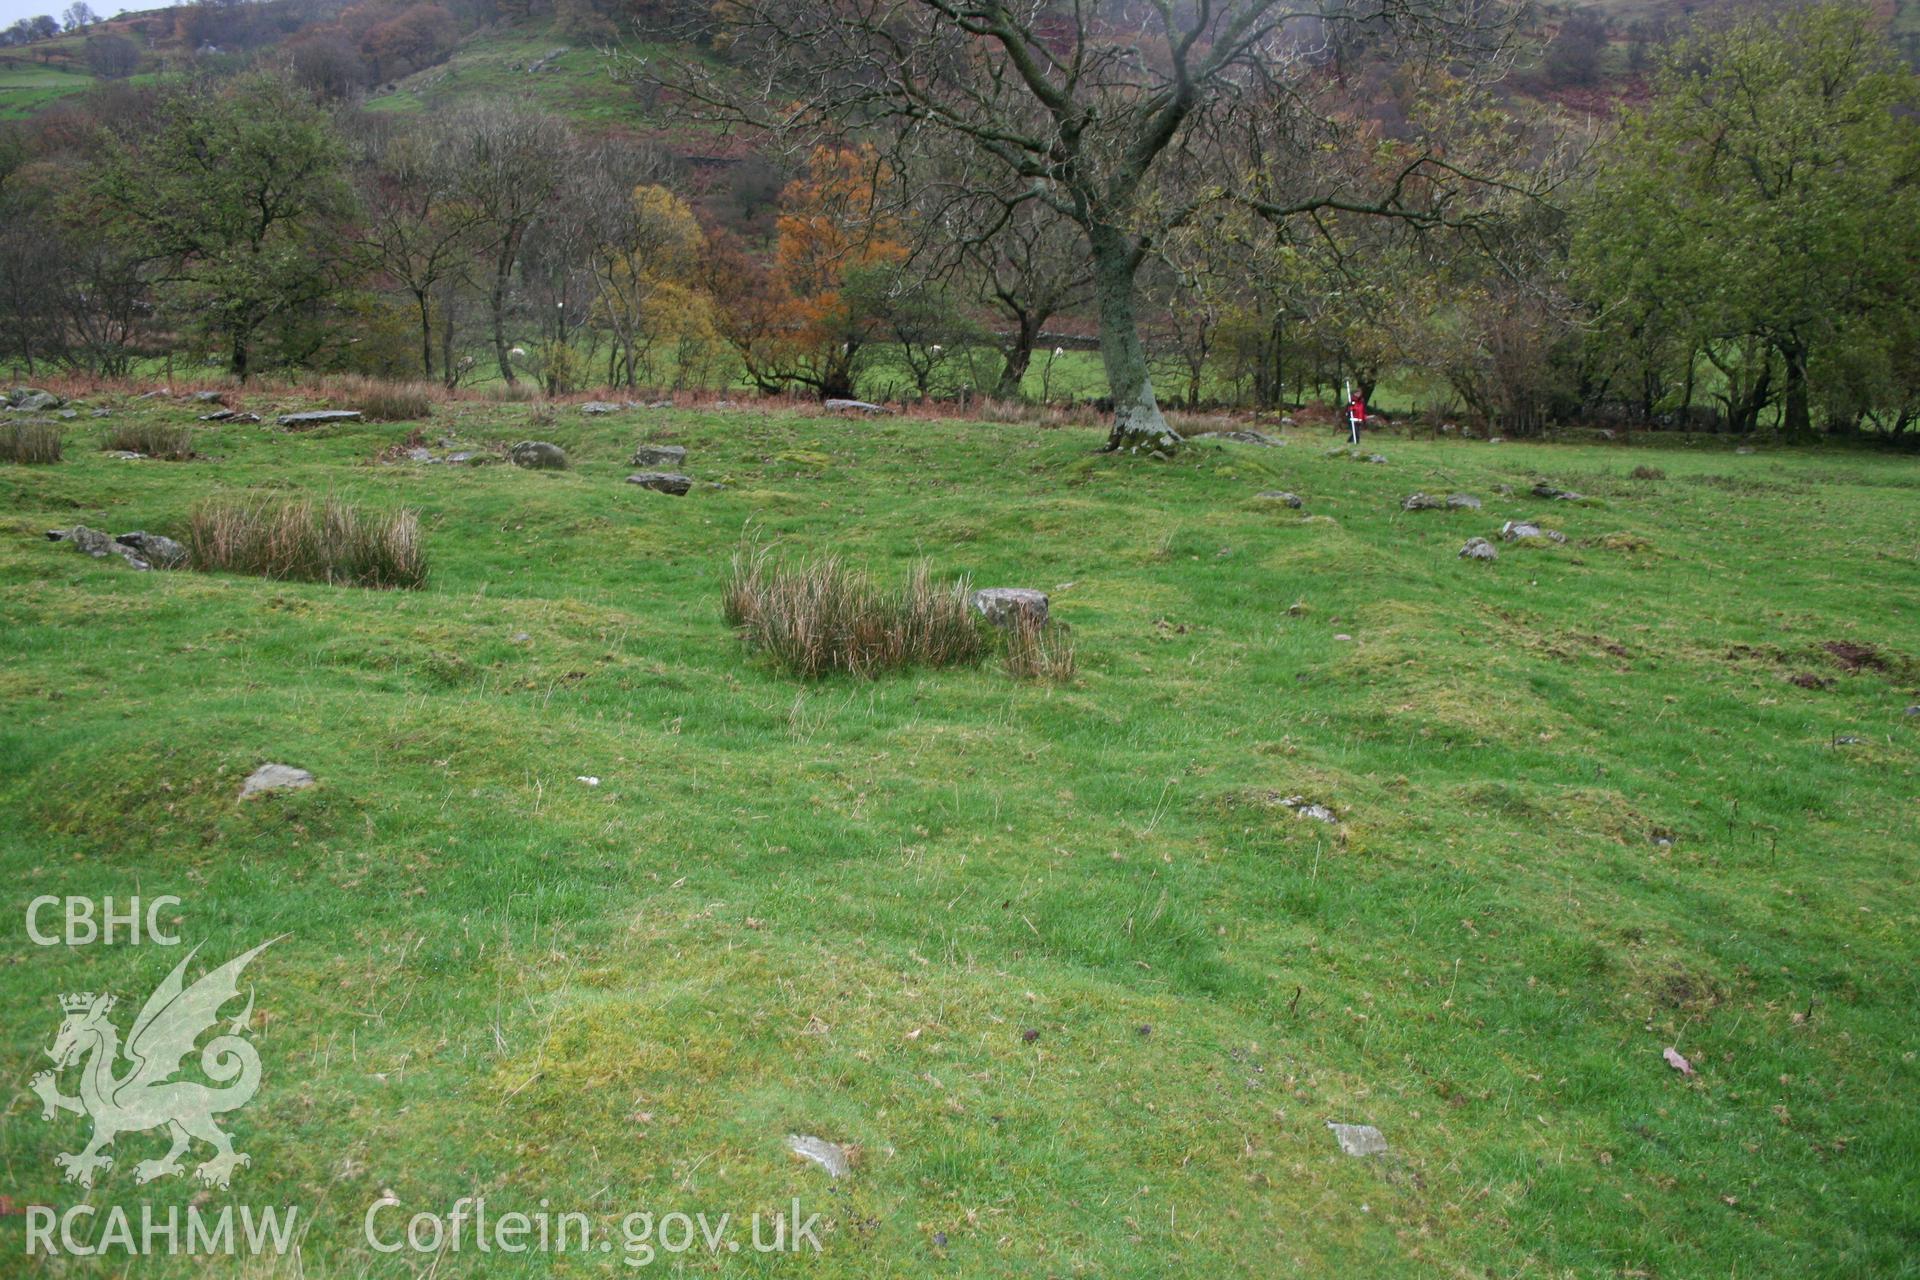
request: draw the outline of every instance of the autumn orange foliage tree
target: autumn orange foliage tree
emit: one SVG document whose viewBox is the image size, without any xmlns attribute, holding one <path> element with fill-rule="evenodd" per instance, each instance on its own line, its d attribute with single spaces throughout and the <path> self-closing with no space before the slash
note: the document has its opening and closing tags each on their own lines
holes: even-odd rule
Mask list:
<svg viewBox="0 0 1920 1280">
<path fill-rule="evenodd" d="M 875 335 L 878 318 L 861 300 L 868 292 L 848 287 L 864 274 L 896 268 L 908 256 L 898 219 L 883 209 L 881 197 L 893 175 L 871 146 L 817 148 L 810 154 L 806 173 L 782 190 L 774 258 L 770 267 L 758 267 L 743 253 L 718 245 L 705 281 L 718 303 L 717 329 L 740 356 L 752 381 L 767 391 L 795 385 L 809 387 L 823 397 L 852 397 L 862 354 Z"/>
</svg>

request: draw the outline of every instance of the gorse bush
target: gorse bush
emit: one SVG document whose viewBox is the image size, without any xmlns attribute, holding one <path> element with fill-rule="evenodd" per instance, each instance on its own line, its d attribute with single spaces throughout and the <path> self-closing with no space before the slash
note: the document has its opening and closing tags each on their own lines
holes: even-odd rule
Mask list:
<svg viewBox="0 0 1920 1280">
<path fill-rule="evenodd" d="M 118 425 L 108 431 L 101 446 L 103 450 L 132 452 L 162 460 L 186 460 L 193 457 L 192 432 L 188 427 L 148 422 Z"/>
<path fill-rule="evenodd" d="M 336 501 L 218 500 L 201 504 L 191 513 L 187 536 L 191 565 L 196 569 L 254 574 L 274 579 L 316 581 L 373 588 L 418 588 L 426 582 L 428 570 L 416 513 L 405 508 L 391 513 L 369 513 Z"/>
<path fill-rule="evenodd" d="M 0 461 L 25 464 L 58 463 L 62 458 L 62 437 L 57 427 L 43 423 L 11 423 L 0 428 Z"/>
<path fill-rule="evenodd" d="M 970 586 L 965 577 L 937 583 L 925 563 L 916 564 L 901 587 L 889 590 L 830 556 L 793 566 L 772 563 L 764 549 L 737 551 L 723 601 L 723 613 L 751 648 L 766 654 L 782 669 L 807 679 L 839 671 L 867 677 L 902 668 L 972 665 L 979 662 L 991 647 L 985 625 L 970 604 Z"/>
</svg>

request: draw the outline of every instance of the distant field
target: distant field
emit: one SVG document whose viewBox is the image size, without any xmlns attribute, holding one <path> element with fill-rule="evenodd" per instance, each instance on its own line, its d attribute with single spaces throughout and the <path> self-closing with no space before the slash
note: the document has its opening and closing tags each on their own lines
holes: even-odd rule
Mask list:
<svg viewBox="0 0 1920 1280">
<path fill-rule="evenodd" d="M 1100 456 L 1095 430 L 688 408 L 595 416 L 473 401 L 440 407 L 430 422 L 285 431 L 198 423 L 206 405 L 104 396 L 114 419 L 66 424 L 67 462 L 0 470 L 0 871 L 9 939 L 0 1076 L 14 1084 L 0 1145 L 15 1205 L 299 1205 L 303 1257 L 275 1268 L 162 1257 L 111 1270 L 146 1276 L 602 1276 L 624 1255 L 376 1254 L 362 1235 L 367 1208 L 389 1190 L 411 1215 L 483 1195 L 491 1211 L 580 1210 L 616 1241 L 627 1212 L 820 1213 L 824 1255 L 686 1257 L 694 1271 L 787 1276 L 1848 1277 L 1913 1275 L 1920 1164 L 1915 800 L 1920 761 L 1920 462 L 1853 451 L 1737 453 L 1715 440 L 1590 448 L 1373 439 L 1385 465 L 1327 455 L 1328 431 L 1288 432 L 1284 448 L 1200 444 L 1165 464 Z M 132 1178 L 165 1142 L 129 1133 L 91 1196 L 61 1181 L 54 1159 L 85 1141 L 82 1117 L 45 1122 L 26 1082 L 47 1065 L 65 991 L 119 992 L 121 1027 L 181 954 L 148 947 L 29 947 L 18 930 L 32 896 L 173 894 L 195 972 L 284 933 L 246 974 L 264 1083 L 228 1124 L 251 1161 L 225 1193 Z M 1076 638 L 1080 674 L 1066 685 L 1017 684 L 995 666 L 800 685 L 744 653 L 720 617 L 719 589 L 744 533 L 789 554 L 832 552 L 892 579 L 926 556 L 939 573 L 1044 589 Z M 432 573 L 425 590 L 388 593 L 96 562 L 42 536 L 65 525 L 180 534 L 201 500 L 295 494 L 420 511 Z M 434 451 L 548 438 L 573 455 L 570 471 L 376 462 L 416 430 Z M 97 450 L 103 427 L 146 423 L 191 429 L 197 462 L 125 461 Z M 622 483 L 636 441 L 684 444 L 694 492 L 672 499 Z M 313 770 L 314 789 L 238 804 L 239 779 L 268 760 Z M 1474 564 L 1456 551 L 1518 518 L 1567 535 Z M 858 1147 L 839 1182 L 786 1152 L 795 1132 Z M 1387 1155 L 1343 1156 L 1328 1121 L 1378 1125 Z M 1481 511 L 1402 511 L 1413 491 L 1476 495 Z M 0 1215 L 0 1255 L 22 1258 L 23 1217 Z M 240 394 L 233 404 L 269 415 L 307 401 Z M 1537 476 L 1587 495 L 1579 502 L 1531 497 Z"/>
<path fill-rule="evenodd" d="M 17 119 L 30 115 L 59 98 L 82 92 L 99 82 L 92 76 L 54 66 L 43 66 L 19 59 L 0 59 L 0 119 Z"/>
</svg>

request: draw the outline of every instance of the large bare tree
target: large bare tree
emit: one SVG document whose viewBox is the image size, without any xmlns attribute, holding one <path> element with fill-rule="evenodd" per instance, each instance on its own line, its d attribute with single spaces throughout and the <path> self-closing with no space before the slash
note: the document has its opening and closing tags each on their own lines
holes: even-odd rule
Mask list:
<svg viewBox="0 0 1920 1280">
<path fill-rule="evenodd" d="M 887 138 L 903 153 L 965 145 L 973 157 L 979 193 L 1013 206 L 1034 201 L 1079 229 L 1101 328 L 1101 349 L 1114 410 L 1109 449 L 1149 450 L 1177 444 L 1158 407 L 1140 334 L 1137 279 L 1165 235 L 1212 202 L 1233 199 L 1276 221 L 1330 208 L 1442 223 L 1457 215 L 1468 175 L 1437 146 L 1411 146 L 1399 170 L 1376 184 L 1377 166 L 1345 167 L 1326 159 L 1365 113 L 1339 83 L 1359 58 L 1447 61 L 1458 75 L 1500 68 L 1517 30 L 1521 0 L 1317 0 L 1303 8 L 1274 0 L 731 0 L 699 6 L 685 33 L 724 53 L 727 65 L 690 57 L 644 69 L 678 100 L 711 117 L 776 130 L 852 129 Z"/>
</svg>

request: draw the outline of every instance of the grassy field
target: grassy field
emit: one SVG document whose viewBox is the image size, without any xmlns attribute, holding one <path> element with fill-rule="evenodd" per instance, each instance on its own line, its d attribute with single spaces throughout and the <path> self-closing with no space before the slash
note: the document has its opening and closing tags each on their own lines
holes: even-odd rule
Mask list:
<svg viewBox="0 0 1920 1280">
<path fill-rule="evenodd" d="M 100 82 L 90 75 L 69 67 L 40 65 L 17 56 L 0 60 L 0 120 L 25 118 L 58 99 L 83 92 Z"/>
<path fill-rule="evenodd" d="M 0 468 L 0 838 L 6 913 L 3 1273 L 79 1274 L 84 1264 L 24 1257 L 23 1205 L 298 1205 L 302 1257 L 243 1266 L 178 1258 L 90 1264 L 127 1275 L 580 1276 L 622 1271 L 627 1213 L 820 1213 L 821 1254 L 659 1254 L 655 1267 L 789 1276 L 1906 1276 L 1920 1270 L 1915 851 L 1920 755 L 1920 463 L 1862 453 L 1373 441 L 1386 465 L 1327 456 L 1331 433 L 1291 432 L 1285 448 L 1200 444 L 1166 465 L 1098 456 L 1093 430 L 683 408 L 531 424 L 526 405 L 442 405 L 427 440 L 554 439 L 574 456 L 568 472 L 374 462 L 409 426 L 198 426 L 196 462 L 117 461 L 93 447 L 103 423 L 70 423 L 64 464 Z M 121 1030 L 186 948 L 30 945 L 23 924 L 31 898 L 170 895 L 195 974 L 283 934 L 246 972 L 265 1083 L 227 1123 L 251 1161 L 226 1192 L 132 1178 L 165 1138 L 128 1134 L 91 1193 L 61 1182 L 54 1158 L 86 1141 L 82 1117 L 44 1122 L 28 1085 L 61 1023 L 60 992 L 116 991 Z M 1068 685 L 1016 683 L 995 666 L 800 685 L 745 655 L 720 619 L 719 590 L 743 534 L 791 552 L 830 550 L 892 578 L 918 556 L 984 585 L 1040 586 L 1075 633 L 1080 675 Z M 385 592 L 127 567 L 44 541 L 51 526 L 181 533 L 196 501 L 244 495 L 335 495 L 377 510 L 419 509 L 432 568 L 425 590 Z M 484 1195 L 491 1211 L 583 1211 L 612 1252 L 379 1254 L 362 1233 L 368 1207 L 389 1190 L 411 1215 Z M 622 484 L 636 441 L 684 443 L 695 490 L 680 500 Z M 1570 541 L 1463 562 L 1462 541 L 1535 516 Z M 240 779 L 269 760 L 312 770 L 315 788 L 237 803 Z M 839 1181 L 785 1150 L 792 1132 L 858 1147 Z M 190 422 L 205 406 L 104 397 L 116 419 Z M 1387 1155 L 1343 1156 L 1327 1121 L 1378 1125 Z M 1412 491 L 1481 496 L 1481 512 L 1402 512 Z M 1526 496 L 1537 476 L 1589 495 L 1576 504 Z M 1292 796 L 1329 806 L 1337 824 L 1293 816 Z M 1297 491 L 1300 512 L 1255 496 Z"/>
</svg>

